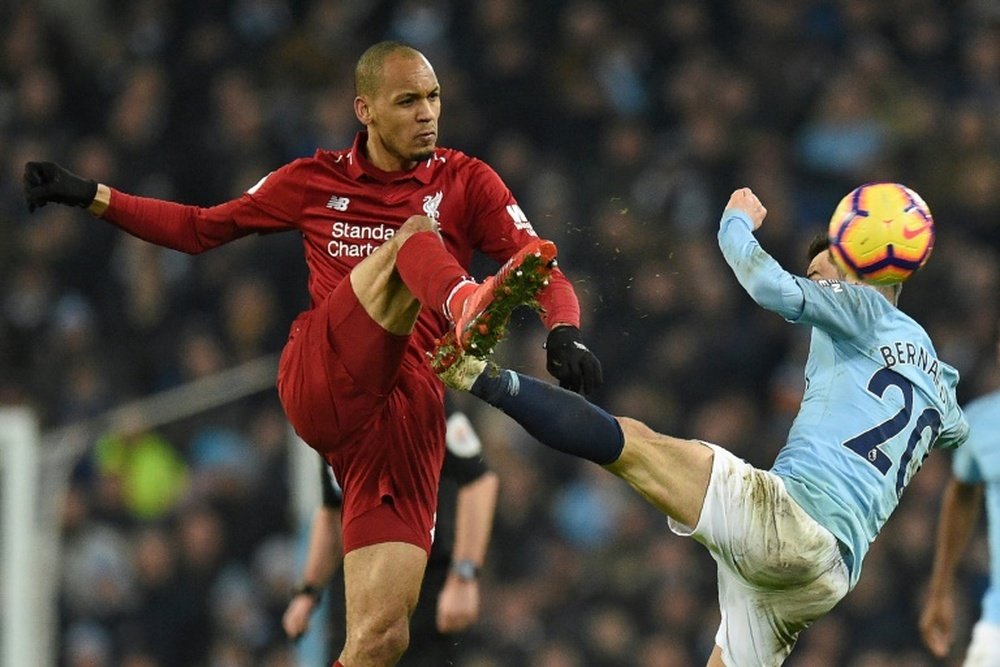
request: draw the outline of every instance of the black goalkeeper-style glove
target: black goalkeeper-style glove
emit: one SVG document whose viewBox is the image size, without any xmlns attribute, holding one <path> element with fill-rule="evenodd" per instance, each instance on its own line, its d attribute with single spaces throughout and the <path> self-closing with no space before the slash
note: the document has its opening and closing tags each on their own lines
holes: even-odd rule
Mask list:
<svg viewBox="0 0 1000 667">
<path fill-rule="evenodd" d="M 546 369 L 559 381 L 561 387 L 573 391 L 589 394 L 603 383 L 601 364 L 594 354 L 583 344 L 579 328 L 570 325 L 556 326 L 549 332 L 545 346 L 547 353 Z"/>
<path fill-rule="evenodd" d="M 97 194 L 98 186 L 96 181 L 85 179 L 76 175 L 57 164 L 52 162 L 28 162 L 25 166 L 23 178 L 24 193 L 30 212 L 50 202 L 83 207 L 89 207 Z"/>
</svg>

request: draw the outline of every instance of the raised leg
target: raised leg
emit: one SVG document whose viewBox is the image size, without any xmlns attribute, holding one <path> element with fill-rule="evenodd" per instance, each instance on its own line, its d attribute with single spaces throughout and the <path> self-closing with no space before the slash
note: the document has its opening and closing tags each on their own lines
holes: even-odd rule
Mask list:
<svg viewBox="0 0 1000 667">
<path fill-rule="evenodd" d="M 412 330 L 422 305 L 413 291 L 404 281 L 397 267 L 397 258 L 404 243 L 417 233 L 437 233 L 437 224 L 426 216 L 412 216 L 400 228 L 395 235 L 357 265 L 350 274 L 351 285 L 359 302 L 372 319 L 390 333 L 400 335 L 409 334 Z M 447 251 L 438 238 L 435 244 L 425 244 L 425 250 L 438 255 L 426 258 L 428 263 L 440 266 L 442 275 L 437 277 L 447 282 L 456 283 L 464 277 L 464 271 Z M 435 308 L 441 304 L 425 304 Z"/>
<path fill-rule="evenodd" d="M 714 454 L 710 448 L 700 441 L 676 438 L 658 433 L 639 421 L 624 417 L 619 419 L 625 438 L 625 444 L 620 457 L 605 468 L 625 481 L 650 503 L 671 518 L 686 526 L 693 527 L 698 523 L 711 475 Z"/>
</svg>

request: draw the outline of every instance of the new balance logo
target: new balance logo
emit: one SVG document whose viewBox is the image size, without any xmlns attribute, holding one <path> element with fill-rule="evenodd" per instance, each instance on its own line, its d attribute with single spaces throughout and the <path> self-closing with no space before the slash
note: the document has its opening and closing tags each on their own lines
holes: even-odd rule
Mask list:
<svg viewBox="0 0 1000 667">
<path fill-rule="evenodd" d="M 347 210 L 350 203 L 350 199 L 346 197 L 340 197 L 334 194 L 329 200 L 326 205 L 327 208 L 342 212 Z"/>
</svg>

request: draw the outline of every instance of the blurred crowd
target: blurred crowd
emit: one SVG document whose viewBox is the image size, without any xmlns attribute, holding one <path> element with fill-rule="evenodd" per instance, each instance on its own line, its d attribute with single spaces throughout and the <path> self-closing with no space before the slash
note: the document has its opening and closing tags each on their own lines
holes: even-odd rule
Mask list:
<svg viewBox="0 0 1000 667">
<path fill-rule="evenodd" d="M 74 209 L 49 205 L 29 215 L 20 195 L 24 161 L 45 158 L 129 192 L 207 206 L 236 197 L 271 170 L 318 147 L 347 148 L 359 126 L 352 113 L 353 65 L 365 47 L 385 37 L 409 42 L 428 55 L 442 84 L 441 144 L 486 159 L 506 181 L 540 234 L 560 244 L 560 261 L 582 298 L 584 337 L 604 364 L 605 386 L 592 398 L 613 412 L 641 418 L 659 430 L 723 444 L 756 465 L 769 466 L 798 407 L 808 332 L 754 306 L 723 263 L 714 233 L 730 191 L 750 185 L 769 210 L 760 242 L 791 271 L 805 270 L 805 247 L 849 189 L 874 179 L 903 182 L 924 196 L 937 222 L 937 244 L 929 264 L 903 289 L 900 307 L 926 325 L 942 358 L 961 370 L 963 402 L 1000 385 L 992 348 L 1000 310 L 1000 5 L 994 0 L 549 0 L 7 0 L 0 13 L 0 403 L 31 405 L 47 429 L 94 417 L 120 404 L 280 350 L 289 322 L 307 303 L 300 238 L 293 234 L 252 237 L 195 258 L 150 246 Z M 294 658 L 278 622 L 295 577 L 296 525 L 290 512 L 284 422 L 274 391 L 153 431 L 123 424 L 94 441 L 74 471 L 62 508 L 59 664 L 68 667 L 285 666 Z M 670 534 L 664 519 L 601 469 L 543 449 L 504 416 L 457 395 L 450 400 L 471 415 L 501 480 L 500 504 L 483 583 L 483 617 L 463 642 L 465 667 L 674 667 L 705 663 L 718 621 L 713 563 L 698 545 Z M 868 558 L 860 584 L 835 611 L 804 634 L 788 665 L 871 667 L 933 664 L 919 643 L 916 620 L 931 558 L 936 514 L 950 459 L 939 453 L 929 458 Z M 545 377 L 542 328 L 527 313 L 499 354 L 506 364 Z M 956 665 L 986 581 L 985 540 L 977 540 L 964 569 Z"/>
</svg>

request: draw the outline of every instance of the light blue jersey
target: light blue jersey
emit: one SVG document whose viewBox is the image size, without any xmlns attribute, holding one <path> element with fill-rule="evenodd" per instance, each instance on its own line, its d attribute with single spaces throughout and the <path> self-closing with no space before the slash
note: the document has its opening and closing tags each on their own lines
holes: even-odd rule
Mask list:
<svg viewBox="0 0 1000 667">
<path fill-rule="evenodd" d="M 956 451 L 953 460 L 953 473 L 958 480 L 970 484 L 983 484 L 985 490 L 990 560 L 990 583 L 984 596 L 982 619 L 1000 626 L 1000 390 L 970 402 L 964 409 L 970 426 L 970 435 L 966 445 Z"/>
<path fill-rule="evenodd" d="M 752 221 L 740 211 L 726 210 L 718 237 L 724 255 L 743 287 L 758 304 L 793 322 L 813 327 L 805 373 L 806 387 L 800 410 L 771 470 L 783 479 L 790 495 L 818 522 L 832 532 L 843 545 L 853 588 L 860 575 L 862 561 L 875 537 L 897 505 L 902 492 L 933 447 L 956 447 L 967 438 L 968 426 L 956 398 L 957 370 L 940 361 L 925 330 L 873 288 L 829 280 L 814 281 L 788 273 L 760 247 L 752 232 Z"/>
</svg>

